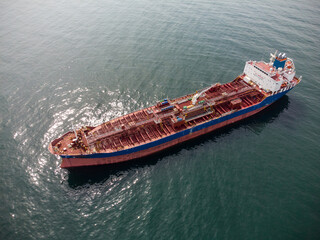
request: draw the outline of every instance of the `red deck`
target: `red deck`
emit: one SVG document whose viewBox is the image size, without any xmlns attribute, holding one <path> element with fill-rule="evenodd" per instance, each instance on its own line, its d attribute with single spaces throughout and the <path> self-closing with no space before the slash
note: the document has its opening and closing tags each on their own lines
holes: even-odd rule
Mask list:
<svg viewBox="0 0 320 240">
<path fill-rule="evenodd" d="M 171 100 L 164 100 L 153 106 L 137 111 L 102 124 L 94 128 L 83 127 L 77 131 L 77 140 L 74 132 L 70 132 L 52 142 L 50 150 L 54 154 L 71 156 L 84 155 L 95 153 L 110 153 L 134 147 L 151 142 L 211 120 L 251 106 L 258 103 L 267 96 L 256 87 L 248 84 L 240 76 L 233 81 L 225 84 L 216 84 L 207 89 L 191 94 Z M 139 153 L 134 157 L 147 155 L 158 150 L 149 149 L 143 153 Z M 195 95 L 202 93 L 193 104 L 192 99 Z M 170 142 L 170 146 L 176 144 Z M 114 162 L 111 158 L 109 161 Z M 217 125 L 215 128 L 221 127 Z M 119 159 L 116 161 L 124 161 Z"/>
</svg>

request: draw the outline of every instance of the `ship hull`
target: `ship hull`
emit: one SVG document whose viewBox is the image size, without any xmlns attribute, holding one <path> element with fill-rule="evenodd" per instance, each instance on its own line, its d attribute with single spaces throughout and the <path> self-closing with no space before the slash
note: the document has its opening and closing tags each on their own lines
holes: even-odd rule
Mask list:
<svg viewBox="0 0 320 240">
<path fill-rule="evenodd" d="M 224 116 L 209 121 L 185 130 L 181 131 L 169 136 L 132 148 L 110 153 L 98 153 L 87 155 L 70 156 L 68 155 L 61 155 L 62 159 L 61 168 L 73 168 L 77 167 L 101 165 L 112 164 L 123 162 L 139 158 L 148 156 L 189 140 L 213 131 L 217 129 L 228 125 L 249 117 L 261 111 L 287 93 L 290 89 L 265 98 L 262 102 L 244 109 L 239 110 Z"/>
</svg>

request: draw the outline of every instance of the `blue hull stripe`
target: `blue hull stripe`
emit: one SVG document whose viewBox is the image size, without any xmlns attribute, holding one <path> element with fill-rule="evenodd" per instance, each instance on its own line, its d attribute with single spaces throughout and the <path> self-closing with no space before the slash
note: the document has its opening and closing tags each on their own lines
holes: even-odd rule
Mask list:
<svg viewBox="0 0 320 240">
<path fill-rule="evenodd" d="M 258 109 L 270 104 L 274 102 L 291 90 L 290 89 L 268 97 L 258 104 L 245 109 L 240 110 L 228 115 L 210 121 L 182 131 L 166 137 L 141 145 L 132 148 L 110 153 L 97 153 L 86 155 L 68 156 L 70 155 L 61 155 L 62 158 L 102 158 L 116 156 L 124 155 L 140 151 L 157 146 L 184 136 L 211 126 L 239 116 Z"/>
</svg>

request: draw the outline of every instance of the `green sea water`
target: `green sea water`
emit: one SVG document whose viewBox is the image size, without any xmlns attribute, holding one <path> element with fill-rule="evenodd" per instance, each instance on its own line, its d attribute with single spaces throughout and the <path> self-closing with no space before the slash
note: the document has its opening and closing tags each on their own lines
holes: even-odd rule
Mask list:
<svg viewBox="0 0 320 240">
<path fill-rule="evenodd" d="M 320 239 L 320 100 L 319 96 L 320 56 L 320 2 L 315 0 L 262 1 L 236 0 L 192 0 L 188 1 L 174 0 L 155 1 L 151 0 L 89 0 L 85 1 L 75 0 L 1 0 L 0 5 L 0 210 L 0 239 L 245 239 Z M 298 76 L 303 75 L 303 81 L 285 97 L 255 116 L 149 158 L 118 165 L 91 168 L 72 171 L 60 169 L 60 159 L 50 154 L 47 149 L 49 142 L 69 130 L 72 126 L 95 125 L 138 109 L 153 105 L 158 99 L 179 97 L 218 82 L 227 83 L 242 73 L 246 60 L 269 60 L 269 54 L 277 49 L 294 59 Z"/>
</svg>

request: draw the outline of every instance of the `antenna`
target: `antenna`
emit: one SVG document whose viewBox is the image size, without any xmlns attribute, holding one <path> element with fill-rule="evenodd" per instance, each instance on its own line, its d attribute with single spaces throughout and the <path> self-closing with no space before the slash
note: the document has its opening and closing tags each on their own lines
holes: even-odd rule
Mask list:
<svg viewBox="0 0 320 240">
<path fill-rule="evenodd" d="M 276 50 L 274 54 L 270 53 L 271 58 L 270 59 L 270 63 L 272 64 L 277 56 L 277 54 L 278 50 Z"/>
</svg>

